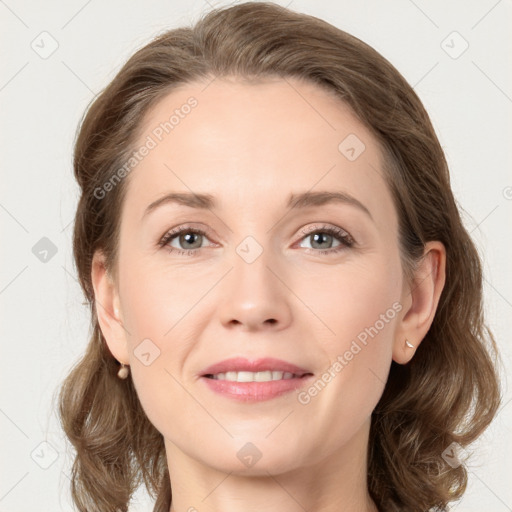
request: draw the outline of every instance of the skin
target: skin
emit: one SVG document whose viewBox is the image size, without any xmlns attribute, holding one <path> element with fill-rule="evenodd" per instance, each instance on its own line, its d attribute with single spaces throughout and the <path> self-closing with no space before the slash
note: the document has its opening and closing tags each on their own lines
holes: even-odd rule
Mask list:
<svg viewBox="0 0 512 512">
<path fill-rule="evenodd" d="M 382 156 L 376 140 L 345 104 L 317 86 L 293 79 L 271 79 L 250 84 L 234 78 L 185 85 L 167 95 L 147 115 L 138 148 L 155 127 L 194 95 L 199 104 L 131 171 L 122 215 L 117 282 L 106 272 L 102 252 L 95 253 L 92 270 L 98 320 L 110 350 L 117 360 L 129 365 L 140 401 L 149 419 L 164 436 L 173 494 L 172 512 L 199 511 L 362 512 L 377 510 L 367 491 L 366 458 L 371 414 L 383 391 L 392 360 L 405 365 L 417 350 L 404 344 L 407 338 L 416 348 L 430 328 L 445 280 L 445 250 L 441 242 L 429 242 L 413 283 L 406 282 L 400 260 L 397 216 L 391 195 L 382 176 Z M 197 375 L 209 365 L 233 356 L 282 358 L 321 376 L 366 328 L 373 325 L 395 302 L 402 308 L 307 405 L 300 402 L 295 391 L 267 401 L 247 403 L 226 398 L 209 390 Z M 347 192 L 367 207 L 372 217 L 351 204 L 334 203 L 292 211 L 285 205 L 290 193 L 322 190 Z M 201 210 L 178 204 L 162 205 L 141 221 L 145 207 L 168 192 L 191 192 L 212 194 L 220 204 L 213 210 Z M 189 241 L 178 236 L 170 244 L 177 250 L 173 254 L 157 243 L 171 228 L 192 223 L 194 228 L 209 229 L 209 234 Z M 339 248 L 343 241 L 329 237 L 318 247 L 310 233 L 325 226 L 337 226 L 349 233 L 356 243 L 333 254 L 320 253 Z M 365 150 L 352 162 L 337 147 L 351 133 L 365 143 Z M 248 264 L 235 250 L 248 235 L 263 248 L 259 258 Z M 161 353 L 147 366 L 138 359 L 136 347 L 146 338 Z M 262 455 L 251 467 L 243 464 L 236 454 L 250 441 Z M 186 255 L 188 247 L 197 247 L 195 256 Z"/>
</svg>

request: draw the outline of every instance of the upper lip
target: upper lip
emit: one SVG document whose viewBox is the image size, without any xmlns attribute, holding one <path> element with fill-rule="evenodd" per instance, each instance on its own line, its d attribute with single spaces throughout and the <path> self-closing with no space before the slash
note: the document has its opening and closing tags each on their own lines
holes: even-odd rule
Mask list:
<svg viewBox="0 0 512 512">
<path fill-rule="evenodd" d="M 251 372 L 274 371 L 278 371 L 289 372 L 299 376 L 309 373 L 311 373 L 306 370 L 286 361 L 274 358 L 262 358 L 254 360 L 250 360 L 243 357 L 234 357 L 216 363 L 206 368 L 201 372 L 201 376 L 210 375 L 214 375 L 231 371 L 247 371 Z"/>
</svg>

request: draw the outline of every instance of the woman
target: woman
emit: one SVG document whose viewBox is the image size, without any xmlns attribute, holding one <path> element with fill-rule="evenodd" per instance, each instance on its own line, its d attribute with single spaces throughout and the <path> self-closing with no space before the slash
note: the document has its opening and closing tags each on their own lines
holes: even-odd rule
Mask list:
<svg viewBox="0 0 512 512">
<path fill-rule="evenodd" d="M 323 21 L 270 3 L 253 2 L 211 11 L 193 27 L 167 31 L 135 54 L 88 109 L 76 141 L 74 167 L 81 190 L 74 232 L 74 253 L 81 285 L 91 306 L 93 334 L 84 356 L 64 382 L 59 402 L 63 429 L 76 450 L 71 493 L 79 510 L 127 510 L 131 494 L 143 482 L 156 500 L 154 511 L 408 511 L 443 510 L 466 490 L 463 450 L 491 423 L 501 399 L 495 366 L 496 345 L 482 315 L 482 271 L 477 252 L 461 221 L 450 186 L 446 159 L 423 105 L 399 72 L 369 45 Z"/>
</svg>

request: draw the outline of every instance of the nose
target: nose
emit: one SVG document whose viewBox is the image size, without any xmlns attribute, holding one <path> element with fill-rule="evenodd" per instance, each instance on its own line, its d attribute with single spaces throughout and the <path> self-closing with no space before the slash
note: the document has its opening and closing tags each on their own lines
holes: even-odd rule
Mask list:
<svg viewBox="0 0 512 512">
<path fill-rule="evenodd" d="M 275 258 L 271 258 L 270 251 L 264 250 L 255 260 L 250 263 L 235 253 L 233 260 L 233 268 L 222 282 L 219 292 L 222 298 L 217 311 L 223 326 L 229 329 L 240 329 L 245 331 L 266 330 L 280 330 L 289 326 L 291 319 L 290 299 L 293 295 L 287 286 L 285 273 L 281 268 Z"/>
</svg>

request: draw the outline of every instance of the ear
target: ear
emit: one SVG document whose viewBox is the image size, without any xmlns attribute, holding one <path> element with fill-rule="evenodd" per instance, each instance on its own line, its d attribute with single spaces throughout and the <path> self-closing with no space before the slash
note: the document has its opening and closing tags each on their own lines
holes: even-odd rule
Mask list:
<svg viewBox="0 0 512 512">
<path fill-rule="evenodd" d="M 99 250 L 94 253 L 91 269 L 91 277 L 94 290 L 95 300 L 95 310 L 102 333 L 112 354 L 120 363 L 129 364 L 127 332 L 122 321 L 122 312 L 120 306 L 119 296 L 114 282 L 106 268 L 104 254 Z"/>
<path fill-rule="evenodd" d="M 413 282 L 404 284 L 401 302 L 404 306 L 404 312 L 396 331 L 396 337 L 393 347 L 393 360 L 401 365 L 409 362 L 413 356 L 415 351 L 427 333 L 434 319 L 438 304 L 445 282 L 446 252 L 444 245 L 438 241 L 431 241 L 426 244 L 424 254 L 415 272 Z M 406 340 L 415 347 L 407 347 Z"/>
</svg>

